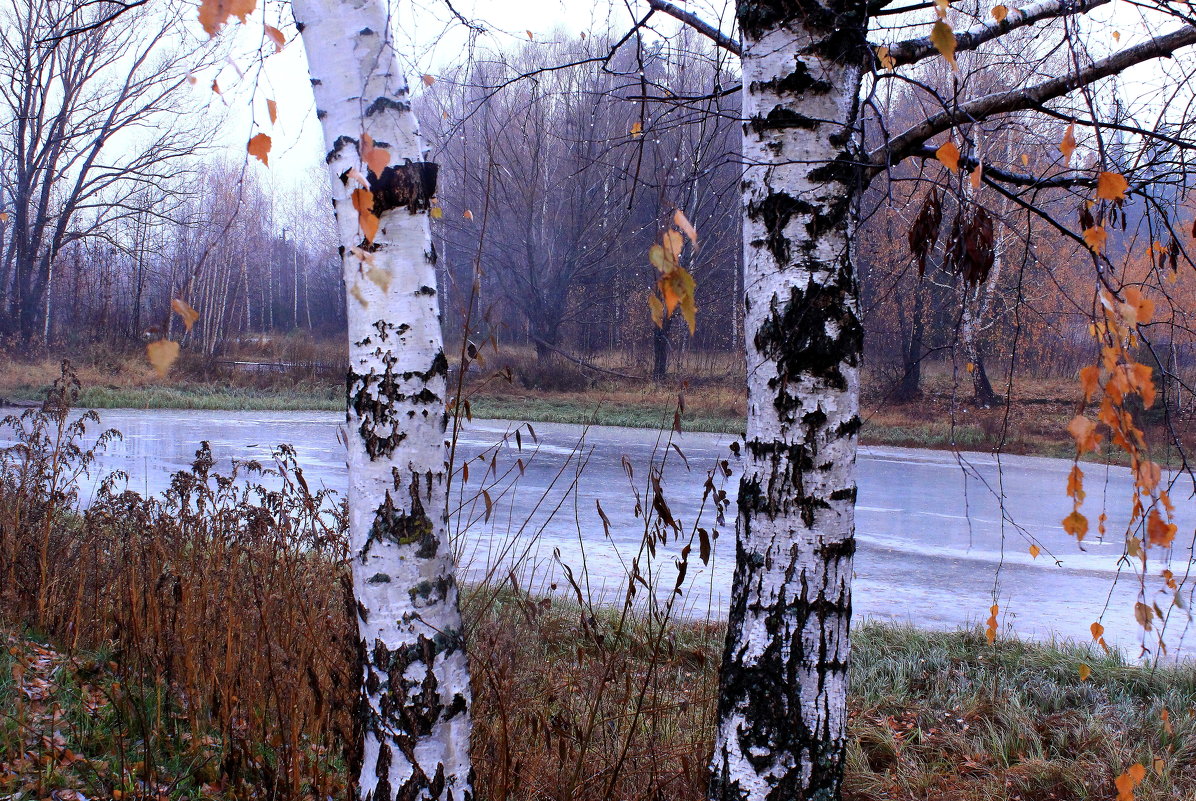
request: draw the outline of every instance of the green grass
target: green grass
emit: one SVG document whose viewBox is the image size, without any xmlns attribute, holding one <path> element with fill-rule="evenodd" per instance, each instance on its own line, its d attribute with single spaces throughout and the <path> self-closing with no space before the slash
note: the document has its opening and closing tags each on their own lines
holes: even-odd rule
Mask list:
<svg viewBox="0 0 1196 801">
<path fill-rule="evenodd" d="M 870 623 L 857 627 L 853 640 L 846 800 L 929 799 L 1049 801 L 1114 798 L 1114 778 L 1136 762 L 1148 767 L 1146 780 L 1134 790 L 1138 801 L 1195 798 L 1196 786 L 1196 671 L 1190 667 L 1147 669 L 1085 646 L 1000 639 L 989 646 L 980 630 L 944 632 Z M 0 771 L 0 795 L 26 785 L 43 793 L 69 786 L 90 796 L 123 788 L 128 792 L 149 771 L 169 784 L 169 798 L 194 798 L 204 783 L 216 781 L 221 747 L 217 738 L 201 745 L 192 741 L 178 709 L 161 686 L 140 686 L 129 676 L 117 676 L 112 654 L 104 651 L 78 654 L 54 673 L 53 695 L 46 707 L 56 709 L 58 717 L 30 715 L 28 703 L 17 705 L 12 668 L 22 648 L 8 649 L 0 649 L 0 761 L 34 772 Z M 21 742 L 29 743 L 30 727 L 49 726 L 62 733 L 66 747 L 89 761 L 72 765 L 38 759 L 19 762 Z M 678 646 L 714 655 L 721 645 L 721 627 L 702 625 L 680 639 Z M 552 658 L 567 659 L 575 645 L 568 642 Z M 251 741 L 250 748 L 268 758 L 268 746 Z M 495 613 L 516 614 L 500 602 Z M 619 641 L 634 650 L 637 637 Z M 714 671 L 713 661 L 702 660 L 703 670 Z M 1081 664 L 1092 670 L 1087 679 L 1081 678 Z M 23 637 L 24 649 L 36 638 Z M 146 730 L 138 721 L 156 722 Z M 561 624 L 562 636 L 573 630 Z"/>
<path fill-rule="evenodd" d="M 597 399 L 592 402 L 579 402 L 573 399 L 533 398 L 520 397 L 509 399 L 491 396 L 479 396 L 471 400 L 472 413 L 475 417 L 497 419 L 514 419 L 531 422 L 570 423 L 657 429 L 663 427 L 671 427 L 673 423 L 673 406 L 664 404 L 634 404 L 603 402 Z M 699 414 L 688 412 L 682 416 L 682 428 L 688 431 L 727 433 L 743 433 L 745 421 L 737 417 Z"/>
<path fill-rule="evenodd" d="M 226 387 L 195 383 L 179 383 L 168 385 L 130 388 L 95 386 L 83 386 L 77 405 L 88 408 L 181 409 L 255 411 L 294 411 L 323 410 L 338 411 L 344 408 L 343 390 L 338 387 L 306 387 L 301 385 L 284 391 L 233 387 Z M 45 387 L 19 387 L 7 393 L 12 399 L 25 401 L 42 400 L 45 392 Z"/>
</svg>

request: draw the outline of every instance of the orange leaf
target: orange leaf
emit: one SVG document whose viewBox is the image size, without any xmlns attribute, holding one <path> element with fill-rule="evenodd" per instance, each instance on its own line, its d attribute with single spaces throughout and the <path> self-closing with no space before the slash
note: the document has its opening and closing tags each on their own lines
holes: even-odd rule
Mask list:
<svg viewBox="0 0 1196 801">
<path fill-rule="evenodd" d="M 7 212 L 0 212 L 0 224 L 8 221 L 9 215 Z"/>
<path fill-rule="evenodd" d="M 1123 292 L 1126 302 L 1135 308 L 1135 319 L 1138 324 L 1148 324 L 1153 317 L 1155 309 L 1155 305 L 1153 301 L 1145 296 L 1138 288 L 1130 286 L 1126 288 Z"/>
<path fill-rule="evenodd" d="M 1128 775 L 1132 778 L 1135 784 L 1141 783 L 1145 777 L 1146 771 L 1143 765 L 1139 763 L 1136 763 L 1127 770 Z"/>
<path fill-rule="evenodd" d="M 1076 415 L 1066 427 L 1076 443 L 1079 453 L 1083 453 L 1096 450 L 1099 440 L 1099 436 L 1096 432 L 1096 424 L 1088 418 L 1082 415 Z"/>
<path fill-rule="evenodd" d="M 180 347 L 178 342 L 163 339 L 147 343 L 146 350 L 147 359 L 160 377 L 165 377 L 169 371 L 171 366 L 177 359 L 179 355 Z"/>
<path fill-rule="evenodd" d="M 371 171 L 377 176 L 381 176 L 383 171 L 390 162 L 390 150 L 376 147 L 373 138 L 367 133 L 363 133 L 361 140 L 361 156 L 367 167 Z"/>
<path fill-rule="evenodd" d="M 972 189 L 977 190 L 980 188 L 982 179 L 982 164 L 978 164 L 971 172 L 969 178 Z"/>
<path fill-rule="evenodd" d="M 263 164 L 268 166 L 268 155 L 270 151 L 272 142 L 271 137 L 264 133 L 259 133 L 250 139 L 247 146 L 248 153 L 253 156 L 259 159 Z"/>
<path fill-rule="evenodd" d="M 1137 463 L 1135 470 L 1136 485 L 1146 492 L 1153 492 L 1161 479 L 1161 469 L 1160 465 L 1152 461 L 1142 461 Z"/>
<path fill-rule="evenodd" d="M 697 244 L 697 232 L 695 228 L 685 215 L 680 209 L 676 209 L 674 213 L 673 220 L 674 224 L 689 237 L 690 241 L 695 245 Z"/>
<path fill-rule="evenodd" d="M 1066 161 L 1070 162 L 1073 154 L 1077 147 L 1077 143 L 1074 134 L 1074 123 L 1069 125 L 1058 147 L 1064 156 Z"/>
<path fill-rule="evenodd" d="M 228 20 L 229 16 L 237 16 L 242 23 L 246 22 L 249 14 L 253 12 L 256 5 L 256 0 L 201 0 L 198 12 L 199 21 L 209 37 L 213 37 Z"/>
<path fill-rule="evenodd" d="M 641 136 L 643 131 L 642 122 L 636 121 L 631 127 L 629 132 L 631 136 L 636 137 Z"/>
<path fill-rule="evenodd" d="M 895 59 L 891 56 L 889 47 L 885 46 L 880 46 L 876 48 L 876 54 L 878 62 L 883 69 L 890 70 L 894 69 L 897 65 Z"/>
<path fill-rule="evenodd" d="M 377 233 L 380 221 L 378 217 L 372 212 L 374 201 L 373 195 L 368 189 L 358 188 L 353 190 L 351 197 L 353 207 L 358 213 L 359 226 L 367 242 L 372 243 Z"/>
<path fill-rule="evenodd" d="M 1099 640 L 1103 637 L 1104 629 L 1103 625 L 1098 622 L 1091 623 L 1090 629 L 1094 641 Z"/>
<path fill-rule="evenodd" d="M 1029 552 L 1032 557 L 1036 558 L 1040 555 L 1041 551 L 1040 547 L 1037 545 L 1031 545 L 1029 548 Z"/>
<path fill-rule="evenodd" d="M 1008 8 L 1004 5 L 998 5 L 991 8 L 991 13 L 994 19 L 999 23 L 1005 20 L 1008 14 Z"/>
<path fill-rule="evenodd" d="M 427 86 L 433 85 L 436 79 L 432 76 L 428 74 L 424 74 L 422 77 L 422 82 Z"/>
<path fill-rule="evenodd" d="M 1099 389 L 1100 383 L 1100 370 L 1098 366 L 1092 365 L 1081 369 L 1079 373 L 1080 383 L 1084 394 L 1085 402 L 1090 401 L 1095 395 Z"/>
<path fill-rule="evenodd" d="M 272 99 L 267 99 L 266 102 L 269 118 L 272 124 L 277 122 L 277 102 Z"/>
<path fill-rule="evenodd" d="M 1088 530 L 1088 522 L 1086 517 L 1077 511 L 1074 511 L 1062 520 L 1062 524 L 1065 531 L 1070 535 L 1075 537 L 1078 541 L 1082 541 Z"/>
<path fill-rule="evenodd" d="M 281 30 L 268 24 L 264 26 L 266 35 L 275 45 L 275 52 L 281 51 L 285 44 L 285 37 Z"/>
<path fill-rule="evenodd" d="M 1125 194 L 1129 187 L 1127 181 L 1122 175 L 1112 172 L 1101 172 L 1098 177 L 1097 194 L 1098 198 L 1111 201 L 1121 200 L 1125 198 Z"/>
<path fill-rule="evenodd" d="M 467 209 L 463 213 L 463 218 L 471 221 L 475 218 L 471 210 Z"/>
<path fill-rule="evenodd" d="M 953 173 L 958 172 L 959 166 L 960 151 L 954 143 L 948 140 L 935 151 L 936 158 L 948 168 Z"/>
<path fill-rule="evenodd" d="M 185 301 L 176 298 L 171 301 L 172 310 L 176 313 L 180 315 L 187 331 L 191 330 L 194 324 L 199 318 L 199 312 L 192 307 Z"/>
<path fill-rule="evenodd" d="M 1085 493 L 1083 489 L 1083 473 L 1077 465 L 1073 465 L 1068 476 L 1066 492 L 1067 496 L 1072 498 L 1081 503 L 1085 497 Z"/>
<path fill-rule="evenodd" d="M 1083 239 L 1090 249 L 1098 253 L 1104 248 L 1107 238 L 1107 233 L 1102 226 L 1094 226 L 1083 231 Z"/>
<path fill-rule="evenodd" d="M 1078 673 L 1081 681 L 1087 681 L 1091 674 L 1091 669 L 1089 665 L 1082 663 L 1078 664 Z"/>
<path fill-rule="evenodd" d="M 1177 528 L 1176 524 L 1164 522 L 1157 509 L 1152 509 L 1149 514 L 1147 522 L 1148 538 L 1150 544 L 1162 547 L 1169 547 L 1176 536 Z"/>
</svg>

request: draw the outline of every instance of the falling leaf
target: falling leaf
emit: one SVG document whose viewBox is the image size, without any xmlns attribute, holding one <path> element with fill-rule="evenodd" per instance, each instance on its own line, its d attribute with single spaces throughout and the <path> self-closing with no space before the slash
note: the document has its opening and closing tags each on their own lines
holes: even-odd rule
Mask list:
<svg viewBox="0 0 1196 801">
<path fill-rule="evenodd" d="M 1127 181 L 1122 175 L 1112 172 L 1101 172 L 1098 177 L 1097 192 L 1097 198 L 1112 201 L 1123 200 L 1129 187 Z"/>
<path fill-rule="evenodd" d="M 1077 147 L 1077 143 L 1074 134 L 1074 123 L 1069 125 L 1058 147 L 1061 152 L 1069 163 L 1073 154 Z"/>
<path fill-rule="evenodd" d="M 642 122 L 636 121 L 631 127 L 629 132 L 631 136 L 636 137 L 641 136 L 643 131 Z"/>
<path fill-rule="evenodd" d="M 935 151 L 936 158 L 948 168 L 953 174 L 959 171 L 959 164 L 960 152 L 958 148 L 952 141 L 948 140 Z"/>
<path fill-rule="evenodd" d="M 949 63 L 954 70 L 958 70 L 955 54 L 957 44 L 955 35 L 950 26 L 941 20 L 935 22 L 930 37 L 931 42 Z"/>
<path fill-rule="evenodd" d="M 1086 517 L 1077 511 L 1074 511 L 1062 520 L 1062 524 L 1065 531 L 1070 535 L 1075 537 L 1079 541 L 1083 540 L 1088 530 L 1088 522 Z"/>
<path fill-rule="evenodd" d="M 147 358 L 151 365 L 160 377 L 166 377 L 173 363 L 177 360 L 180 350 L 179 343 L 171 340 L 163 339 L 148 343 L 146 347 Z"/>
<path fill-rule="evenodd" d="M 1103 250 L 1107 239 L 1107 233 L 1102 226 L 1094 226 L 1083 230 L 1083 239 L 1090 249 L 1098 253 Z"/>
<path fill-rule="evenodd" d="M 198 11 L 199 22 L 209 37 L 213 37 L 228 20 L 230 16 L 237 16 L 242 23 L 246 22 L 248 17 L 253 11 L 256 5 L 256 0 L 201 0 Z"/>
<path fill-rule="evenodd" d="M 389 291 L 392 278 L 390 271 L 374 266 L 369 269 L 366 273 L 366 278 L 379 287 L 384 293 Z"/>
<path fill-rule="evenodd" d="M 373 138 L 367 133 L 363 133 L 361 139 L 361 156 L 367 167 L 371 171 L 377 176 L 381 176 L 383 171 L 390 162 L 390 153 L 387 149 L 376 147 Z"/>
<path fill-rule="evenodd" d="M 263 164 L 268 166 L 268 155 L 270 151 L 272 142 L 271 137 L 264 133 L 259 133 L 249 140 L 247 148 L 249 154 L 259 159 Z"/>
<path fill-rule="evenodd" d="M 689 237 L 690 241 L 696 246 L 698 241 L 696 229 L 680 209 L 676 209 L 673 216 L 673 222 L 685 235 Z"/>
<path fill-rule="evenodd" d="M 998 23 L 1003 22 L 1008 15 L 1009 11 L 1008 7 L 1004 5 L 996 5 L 990 10 L 993 17 Z"/>
<path fill-rule="evenodd" d="M 1029 548 L 1029 552 L 1032 557 L 1036 558 L 1040 555 L 1041 551 L 1040 547 L 1037 545 L 1031 545 Z"/>
<path fill-rule="evenodd" d="M 266 35 L 275 45 L 275 52 L 281 51 L 285 44 L 285 37 L 281 30 L 268 24 L 264 26 Z"/>
<path fill-rule="evenodd" d="M 896 61 L 891 55 L 889 46 L 879 46 L 876 50 L 877 60 L 882 68 L 888 70 L 892 70 L 896 68 Z"/>
<path fill-rule="evenodd" d="M 269 118 L 272 124 L 276 123 L 277 119 L 277 102 L 272 99 L 267 99 L 266 102 Z"/>
<path fill-rule="evenodd" d="M 186 301 L 177 298 L 171 300 L 171 307 L 174 312 L 180 315 L 187 331 L 190 332 L 194 324 L 199 318 L 199 312 L 189 305 Z"/>
<path fill-rule="evenodd" d="M 1081 681 L 1087 681 L 1091 674 L 1091 670 L 1090 666 L 1084 663 L 1080 663 L 1078 666 L 1078 673 Z"/>
<path fill-rule="evenodd" d="M 373 195 L 368 189 L 358 188 L 353 190 L 351 197 L 353 207 L 358 213 L 359 226 L 368 242 L 372 243 L 377 233 L 380 221 L 378 217 L 372 212 L 374 201 Z"/>
<path fill-rule="evenodd" d="M 471 221 L 475 218 L 471 210 L 467 209 L 463 213 L 463 218 Z"/>
</svg>

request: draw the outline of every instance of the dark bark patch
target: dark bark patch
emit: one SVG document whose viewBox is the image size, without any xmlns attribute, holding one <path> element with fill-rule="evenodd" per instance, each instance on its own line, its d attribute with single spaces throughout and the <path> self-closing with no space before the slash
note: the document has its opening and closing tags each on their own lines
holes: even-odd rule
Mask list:
<svg viewBox="0 0 1196 801">
<path fill-rule="evenodd" d="M 406 208 L 412 213 L 430 208 L 431 199 L 435 196 L 439 165 L 433 162 L 413 162 L 409 161 L 401 165 L 392 165 L 384 168 L 381 175 L 375 175 L 371 170 L 368 175 L 369 188 L 374 198 L 373 213 L 379 217 L 387 211 L 397 208 Z"/>
<path fill-rule="evenodd" d="M 418 480 L 413 478 L 410 487 L 410 509 L 405 512 L 395 507 L 389 489 L 383 502 L 377 509 L 361 555 L 363 562 L 375 542 L 387 542 L 398 545 L 416 545 L 415 557 L 420 558 L 430 558 L 436 554 L 439 547 L 439 540 L 435 534 L 432 520 L 425 511 L 418 489 Z"/>
<path fill-rule="evenodd" d="M 379 97 L 365 110 L 364 116 L 369 117 L 388 110 L 400 113 L 410 112 L 411 108 L 410 103 L 405 101 L 397 101 L 387 97 Z"/>
<path fill-rule="evenodd" d="M 806 64 L 800 60 L 796 62 L 794 71 L 785 76 L 767 81 L 755 81 L 750 85 L 750 89 L 754 94 L 766 91 L 778 94 L 803 95 L 808 93 L 819 94 L 826 94 L 834 89 L 832 84 L 811 75 Z"/>
<path fill-rule="evenodd" d="M 347 136 L 342 135 L 335 140 L 332 146 L 325 156 L 326 163 L 331 164 L 340 154 L 342 150 L 351 145 L 356 148 L 359 144 L 357 139 Z"/>
<path fill-rule="evenodd" d="M 817 130 L 823 121 L 816 118 L 809 117 L 791 109 L 780 106 L 776 106 L 764 116 L 755 116 L 750 119 L 749 126 L 758 134 L 762 134 L 768 131 L 790 129 Z"/>
</svg>

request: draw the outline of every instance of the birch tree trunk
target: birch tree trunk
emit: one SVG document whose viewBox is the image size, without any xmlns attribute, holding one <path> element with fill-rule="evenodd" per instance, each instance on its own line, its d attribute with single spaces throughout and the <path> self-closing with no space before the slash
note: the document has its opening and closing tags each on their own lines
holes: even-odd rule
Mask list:
<svg viewBox="0 0 1196 801">
<path fill-rule="evenodd" d="M 743 38 L 745 271 L 745 327 L 748 385 L 748 420 L 744 474 L 740 484 L 736 565 L 720 685 L 719 718 L 710 794 L 715 799 L 837 799 L 844 763 L 854 518 L 859 362 L 863 345 L 851 251 L 853 206 L 860 190 L 855 125 L 862 64 L 867 57 L 865 3 L 854 0 L 740 0 L 737 14 Z"/>
<path fill-rule="evenodd" d="M 360 708 L 364 730 L 358 785 L 362 799 L 471 799 L 473 792 L 469 753 L 469 682 L 446 519 L 445 399 L 447 364 L 443 351 L 432 246 L 427 215 L 435 191 L 436 165 L 427 163 L 389 32 L 387 11 L 382 0 L 294 0 L 295 15 L 306 48 L 317 110 L 325 133 L 346 285 L 350 365 L 346 422 L 353 577 L 364 666 Z M 368 181 L 379 226 L 372 243 L 365 241 L 351 201 L 355 170 Z M 378 175 L 366 166 L 364 133 L 389 152 L 389 163 Z"/>
</svg>

